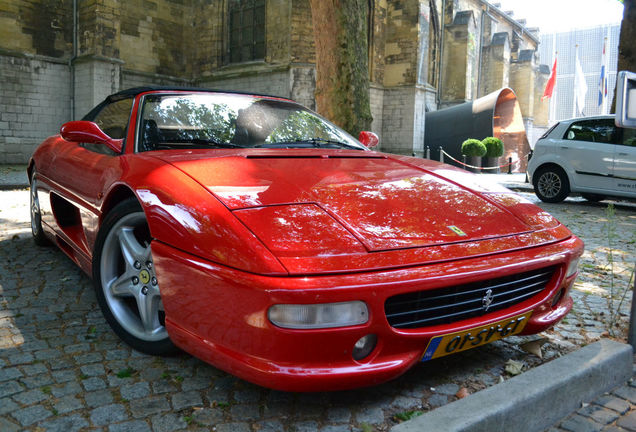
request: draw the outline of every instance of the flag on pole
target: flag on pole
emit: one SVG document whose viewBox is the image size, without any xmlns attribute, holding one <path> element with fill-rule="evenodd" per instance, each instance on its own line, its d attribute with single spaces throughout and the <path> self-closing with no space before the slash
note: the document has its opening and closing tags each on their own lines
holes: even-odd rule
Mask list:
<svg viewBox="0 0 636 432">
<path fill-rule="evenodd" d="M 598 94 L 598 106 L 603 106 L 605 99 L 607 96 L 607 71 L 606 67 L 607 61 L 606 47 L 607 43 L 607 38 L 605 38 L 603 45 L 601 65 Z"/>
<path fill-rule="evenodd" d="M 588 88 L 587 87 L 585 76 L 577 55 L 576 58 L 575 68 L 576 66 L 575 75 L 575 83 L 574 88 L 575 106 L 582 115 L 584 115 L 585 99 Z"/>
<path fill-rule="evenodd" d="M 557 58 L 555 57 L 554 63 L 552 69 L 551 74 L 547 82 L 542 98 L 543 101 L 543 99 L 552 97 L 553 91 L 555 86 L 556 80 Z"/>
</svg>

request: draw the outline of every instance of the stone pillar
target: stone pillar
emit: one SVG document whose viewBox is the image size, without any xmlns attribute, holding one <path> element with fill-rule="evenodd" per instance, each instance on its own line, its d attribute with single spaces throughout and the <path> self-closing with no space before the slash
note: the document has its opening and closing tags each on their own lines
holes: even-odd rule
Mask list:
<svg viewBox="0 0 636 432">
<path fill-rule="evenodd" d="M 485 95 L 489 94 L 503 87 L 507 87 L 509 82 L 510 62 L 510 50 L 509 37 L 507 32 L 501 32 L 494 35 L 490 44 L 484 48 L 483 52 L 482 67 L 482 75 L 481 90 L 480 94 Z"/>
<path fill-rule="evenodd" d="M 534 109 L 535 79 L 534 50 L 521 50 L 518 55 L 518 59 L 511 64 L 510 69 L 510 77 L 509 86 L 514 90 L 524 119 L 533 119 Z"/>
<path fill-rule="evenodd" d="M 478 45 L 476 24 L 472 10 L 458 12 L 455 16 L 453 22 L 445 26 L 443 58 L 441 103 L 442 107 L 464 102 L 470 100 L 476 95 L 477 66 Z"/>
<path fill-rule="evenodd" d="M 120 79 L 122 62 L 119 58 L 120 54 L 120 28 L 121 6 L 118 0 L 97 0 L 93 2 L 80 2 L 78 13 L 78 36 L 79 42 L 78 57 L 73 60 L 72 64 L 75 76 L 74 85 L 75 108 L 72 114 L 73 119 L 79 119 L 107 96 L 120 90 Z"/>
<path fill-rule="evenodd" d="M 534 108 L 533 112 L 534 126 L 537 127 L 547 128 L 549 125 L 549 108 L 551 99 L 549 98 L 542 100 L 543 93 L 551 72 L 549 65 L 541 65 L 535 70 L 534 99 Z"/>
</svg>

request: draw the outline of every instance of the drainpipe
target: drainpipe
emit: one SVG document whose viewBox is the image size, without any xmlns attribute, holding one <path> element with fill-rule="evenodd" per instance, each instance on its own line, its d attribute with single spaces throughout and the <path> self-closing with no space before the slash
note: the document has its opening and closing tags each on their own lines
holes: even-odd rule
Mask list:
<svg viewBox="0 0 636 432">
<path fill-rule="evenodd" d="M 438 86 L 436 100 L 438 110 L 441 102 L 442 81 L 443 73 L 442 75 L 443 63 L 444 40 L 445 28 L 445 10 L 446 0 L 442 0 L 442 11 L 440 23 L 440 42 L 439 57 L 438 80 Z"/>
<path fill-rule="evenodd" d="M 70 82 L 70 112 L 71 120 L 75 120 L 75 68 L 74 63 L 77 57 L 78 51 L 78 33 L 77 0 L 73 0 L 73 28 L 72 51 L 72 55 L 69 60 Z"/>
<path fill-rule="evenodd" d="M 479 46 L 477 54 L 478 56 L 478 68 L 477 73 L 478 75 L 477 80 L 476 97 L 475 99 L 480 97 L 480 89 L 482 76 L 483 46 L 484 28 L 485 16 L 488 12 L 489 6 L 490 5 L 486 4 L 486 12 L 481 7 L 480 25 Z"/>
</svg>

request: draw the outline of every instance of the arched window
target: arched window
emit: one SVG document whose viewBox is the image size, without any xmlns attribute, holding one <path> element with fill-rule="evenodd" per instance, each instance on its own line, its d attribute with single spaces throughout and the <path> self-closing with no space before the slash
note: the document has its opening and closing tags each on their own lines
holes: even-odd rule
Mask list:
<svg viewBox="0 0 636 432">
<path fill-rule="evenodd" d="M 230 0 L 228 5 L 229 23 L 229 62 L 234 63 L 265 59 L 265 0 Z"/>
</svg>

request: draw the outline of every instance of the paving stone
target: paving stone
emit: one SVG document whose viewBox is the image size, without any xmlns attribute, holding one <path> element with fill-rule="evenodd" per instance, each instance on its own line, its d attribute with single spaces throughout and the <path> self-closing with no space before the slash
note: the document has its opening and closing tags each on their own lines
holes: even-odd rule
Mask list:
<svg viewBox="0 0 636 432">
<path fill-rule="evenodd" d="M 113 398 L 111 392 L 107 388 L 102 390 L 98 390 L 93 392 L 89 392 L 84 394 L 84 398 L 87 405 L 92 408 L 109 404 L 113 402 Z"/>
<path fill-rule="evenodd" d="M 431 408 L 434 408 L 442 406 L 447 404 L 448 402 L 448 396 L 445 395 L 435 394 L 430 397 L 429 397 L 427 402 Z"/>
<path fill-rule="evenodd" d="M 93 425 L 100 426 L 105 426 L 110 424 L 119 422 L 125 420 L 127 416 L 124 406 L 120 404 L 113 404 L 109 405 L 103 406 L 93 409 L 90 413 L 90 418 Z"/>
<path fill-rule="evenodd" d="M 41 422 L 37 425 L 42 429 L 48 432 L 74 432 L 82 430 L 89 426 L 87 420 L 78 414 L 68 416 L 58 417 Z"/>
<path fill-rule="evenodd" d="M 160 379 L 160 380 L 152 383 L 152 389 L 153 393 L 157 394 L 164 393 L 174 393 L 178 391 L 176 385 L 169 381 L 164 379 Z"/>
<path fill-rule="evenodd" d="M 63 385 L 51 386 L 51 392 L 54 396 L 58 398 L 67 395 L 73 395 L 82 392 L 81 386 L 76 382 L 68 382 Z"/>
<path fill-rule="evenodd" d="M 327 418 L 329 422 L 334 423 L 349 423 L 351 419 L 352 415 L 351 409 L 345 407 L 339 406 L 341 407 L 335 407 L 327 409 Z"/>
<path fill-rule="evenodd" d="M 5 398 L 1 399 L 0 400 L 0 416 L 14 411 L 18 409 L 19 405 L 14 402 L 13 400 L 8 397 Z M 0 430 L 2 430 L 1 427 Z"/>
<path fill-rule="evenodd" d="M 235 423 L 228 423 L 220 424 L 216 426 L 216 432 L 252 432 L 248 423 L 237 422 Z M 303 431 L 297 428 L 297 432 L 305 432 Z"/>
<path fill-rule="evenodd" d="M 54 383 L 52 376 L 48 373 L 44 373 L 46 374 L 41 374 L 33 376 L 28 376 L 24 377 L 19 380 L 26 388 L 34 388 L 46 386 Z"/>
<path fill-rule="evenodd" d="M 631 387 L 626 385 L 619 388 L 612 393 L 621 398 L 629 401 L 633 404 L 636 404 L 636 389 L 635 387 Z"/>
<path fill-rule="evenodd" d="M 8 368 L 0 369 L 0 382 L 15 379 L 23 376 L 22 372 L 16 367 L 10 367 L 12 368 Z"/>
<path fill-rule="evenodd" d="M 74 370 L 70 369 L 65 369 L 67 370 L 61 370 L 52 372 L 51 374 L 55 382 L 62 383 L 71 381 L 75 381 L 77 378 L 77 376 Z"/>
<path fill-rule="evenodd" d="M 130 407 L 133 417 L 138 418 L 145 418 L 151 415 L 170 410 L 170 406 L 166 398 L 159 396 L 155 396 L 142 399 L 134 400 L 130 402 Z"/>
<path fill-rule="evenodd" d="M 238 390 L 234 392 L 234 398 L 237 403 L 254 403 L 259 401 L 261 397 L 261 391 L 254 389 L 248 389 L 244 390 Z"/>
<path fill-rule="evenodd" d="M 561 429 L 572 432 L 600 432 L 604 426 L 588 418 L 581 416 L 575 413 L 559 425 Z"/>
<path fill-rule="evenodd" d="M 319 432 L 350 432 L 352 428 L 348 425 L 344 424 L 340 425 L 330 425 L 324 426 L 320 428 Z"/>
<path fill-rule="evenodd" d="M 15 381 L 6 381 L 8 382 L 0 383 L 0 398 L 14 394 L 22 391 L 23 387 Z"/>
<path fill-rule="evenodd" d="M 630 403 L 620 398 L 616 397 L 612 395 L 603 395 L 592 402 L 594 403 L 617 412 L 622 415 L 626 413 L 630 408 Z"/>
<path fill-rule="evenodd" d="M 107 387 L 105 382 L 101 378 L 95 377 L 90 377 L 92 378 L 88 378 L 81 381 L 82 385 L 86 391 L 92 391 L 101 389 L 105 389 Z"/>
<path fill-rule="evenodd" d="M 40 405 L 36 405 L 30 407 L 24 408 L 11 413 L 14 419 L 18 421 L 20 425 L 24 426 L 28 426 L 38 422 L 47 418 L 54 414 Z"/>
<path fill-rule="evenodd" d="M 13 422 L 7 419 L 0 417 L 0 430 L 4 432 L 16 432 L 20 430 L 20 426 Z"/>
<path fill-rule="evenodd" d="M 83 403 L 78 399 L 74 396 L 65 396 L 57 401 L 52 407 L 57 411 L 57 414 L 64 414 L 84 407 Z"/>
<path fill-rule="evenodd" d="M 458 385 L 454 384 L 445 384 L 435 387 L 435 393 L 441 394 L 442 395 L 453 396 L 458 392 L 460 388 Z"/>
<path fill-rule="evenodd" d="M 355 416 L 356 420 L 359 424 L 364 423 L 372 424 L 372 425 L 384 423 L 384 414 L 381 408 L 374 408 L 364 407 L 358 411 Z"/>
<path fill-rule="evenodd" d="M 283 425 L 280 421 L 276 420 L 271 420 L 273 421 L 263 421 L 256 423 L 256 429 L 260 432 L 279 432 L 284 430 L 284 426 Z"/>
<path fill-rule="evenodd" d="M 255 420 L 259 418 L 260 414 L 259 406 L 254 404 L 240 404 L 231 406 L 230 411 L 232 416 L 237 419 L 246 420 Z"/>
<path fill-rule="evenodd" d="M 413 397 L 397 396 L 393 401 L 390 406 L 393 408 L 401 410 L 405 410 L 417 408 L 421 408 L 422 402 L 420 398 Z"/>
<path fill-rule="evenodd" d="M 122 398 L 129 400 L 139 399 L 147 396 L 150 394 L 150 390 L 149 386 L 147 382 L 138 382 L 136 383 L 122 385 L 119 389 Z"/>
<path fill-rule="evenodd" d="M 140 420 L 132 420 L 134 421 L 129 421 L 121 423 L 115 424 L 110 425 L 108 431 L 111 432 L 150 432 L 151 430 L 150 426 L 144 421 Z"/>
<path fill-rule="evenodd" d="M 81 366 L 80 369 L 83 375 L 90 377 L 97 376 L 105 375 L 107 373 L 106 372 L 103 365 L 99 363 L 94 363 L 96 364 L 92 364 Z"/>
<path fill-rule="evenodd" d="M 614 411 L 601 407 L 597 405 L 589 405 L 577 411 L 578 414 L 588 417 L 599 423 L 603 425 L 607 425 L 615 421 L 620 415 Z"/>
<path fill-rule="evenodd" d="M 202 408 L 204 409 L 195 410 L 193 413 L 193 420 L 198 423 L 208 426 L 212 426 L 222 421 L 224 417 L 223 411 L 217 408 Z"/>
<path fill-rule="evenodd" d="M 615 423 L 620 427 L 621 427 L 631 432 L 636 430 L 636 411 L 633 411 L 622 417 Z"/>
<path fill-rule="evenodd" d="M 183 409 L 203 405 L 202 399 L 200 393 L 195 391 L 191 391 L 187 392 L 183 392 L 177 393 L 172 396 L 172 406 L 175 411 L 179 411 Z"/>
<path fill-rule="evenodd" d="M 32 405 L 39 402 L 49 399 L 50 396 L 39 389 L 34 389 L 27 391 L 23 392 L 13 395 L 13 399 L 21 404 L 26 405 Z"/>
<path fill-rule="evenodd" d="M 155 416 L 152 419 L 153 432 L 171 432 L 179 429 L 183 429 L 187 427 L 187 423 L 182 416 L 177 415 L 172 413 L 163 415 Z"/>
</svg>

